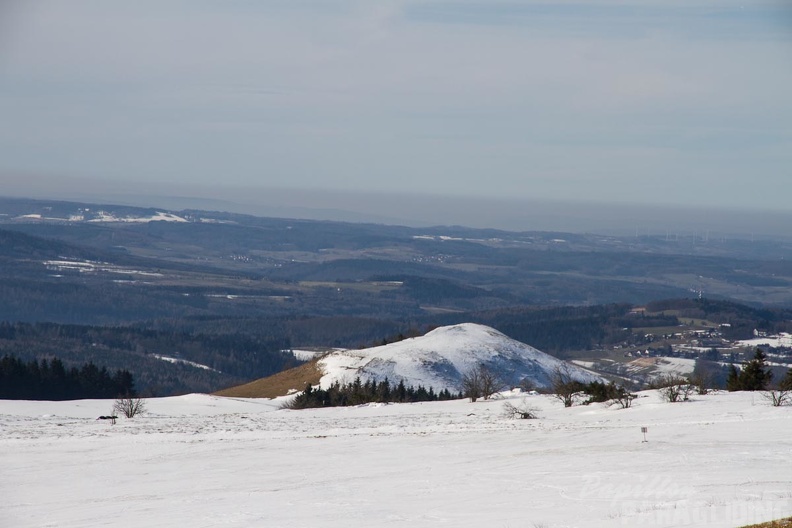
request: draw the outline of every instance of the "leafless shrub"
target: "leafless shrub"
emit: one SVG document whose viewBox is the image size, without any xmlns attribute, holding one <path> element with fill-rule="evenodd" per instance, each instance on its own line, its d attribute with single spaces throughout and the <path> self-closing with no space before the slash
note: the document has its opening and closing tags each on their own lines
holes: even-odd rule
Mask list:
<svg viewBox="0 0 792 528">
<path fill-rule="evenodd" d="M 696 394 L 700 395 L 704 395 L 708 394 L 711 387 L 713 383 L 713 377 L 711 373 L 707 372 L 695 372 L 689 379 L 689 383 L 694 387 Z"/>
<path fill-rule="evenodd" d="M 146 412 L 146 406 L 144 400 L 139 397 L 132 396 L 126 395 L 128 396 L 122 396 L 116 399 L 113 406 L 114 413 L 122 414 L 127 418 L 132 418 L 135 416 L 142 414 Z"/>
<path fill-rule="evenodd" d="M 636 394 L 633 394 L 628 391 L 623 389 L 619 391 L 614 394 L 612 399 L 613 403 L 617 404 L 623 409 L 631 407 L 632 401 L 638 397 Z"/>
<path fill-rule="evenodd" d="M 568 365 L 563 365 L 555 369 L 551 377 L 551 388 L 554 396 L 561 401 L 565 407 L 571 407 L 579 395 L 580 391 L 584 388 L 582 384 L 574 379 L 571 374 L 571 371 Z"/>
<path fill-rule="evenodd" d="M 772 389 L 767 391 L 763 394 L 764 398 L 768 400 L 773 407 L 780 407 L 792 403 L 792 390 L 776 389 Z"/>
<path fill-rule="evenodd" d="M 668 374 L 660 378 L 656 384 L 659 388 L 660 393 L 664 400 L 668 402 L 672 402 L 688 401 L 691 393 L 694 389 L 694 385 L 687 379 L 670 374 Z"/>
<path fill-rule="evenodd" d="M 529 405 L 524 398 L 518 406 L 510 402 L 505 402 L 503 408 L 503 413 L 505 417 L 512 419 L 534 419 L 538 418 L 537 409 Z"/>
</svg>

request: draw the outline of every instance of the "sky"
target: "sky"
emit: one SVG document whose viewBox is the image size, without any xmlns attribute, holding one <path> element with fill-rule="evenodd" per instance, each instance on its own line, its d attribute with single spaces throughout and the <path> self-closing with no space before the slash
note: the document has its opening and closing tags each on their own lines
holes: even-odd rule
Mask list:
<svg viewBox="0 0 792 528">
<path fill-rule="evenodd" d="M 358 193 L 509 201 L 514 207 L 521 202 L 668 205 L 684 207 L 745 208 L 792 212 L 792 5 L 780 0 L 599 0 L 583 1 L 485 0 L 277 1 L 141 0 L 133 2 L 98 0 L 3 0 L 0 9 L 0 194 L 59 194 L 90 188 L 129 194 L 152 188 L 175 195 L 254 200 L 268 189 L 293 190 L 329 198 L 311 207 L 330 207 L 331 197 Z"/>
</svg>

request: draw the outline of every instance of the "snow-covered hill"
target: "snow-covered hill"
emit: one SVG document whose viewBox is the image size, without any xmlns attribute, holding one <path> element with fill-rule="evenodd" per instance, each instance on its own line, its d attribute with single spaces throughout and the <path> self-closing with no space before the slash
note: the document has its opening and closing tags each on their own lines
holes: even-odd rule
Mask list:
<svg viewBox="0 0 792 528">
<path fill-rule="evenodd" d="M 582 368 L 569 364 L 513 339 L 487 326 L 466 323 L 438 328 L 423 336 L 368 349 L 339 351 L 330 354 L 320 360 L 318 366 L 324 373 L 319 385 L 326 387 L 335 382 L 348 383 L 358 376 L 363 380 L 373 379 L 379 381 L 387 378 L 392 382 L 403 380 L 409 385 L 431 387 L 438 391 L 443 389 L 460 390 L 462 376 L 481 364 L 497 376 L 505 385 L 516 386 L 526 378 L 536 387 L 549 387 L 551 377 L 556 369 L 566 367 L 573 378 L 585 382 L 600 380 L 598 376 Z"/>
</svg>

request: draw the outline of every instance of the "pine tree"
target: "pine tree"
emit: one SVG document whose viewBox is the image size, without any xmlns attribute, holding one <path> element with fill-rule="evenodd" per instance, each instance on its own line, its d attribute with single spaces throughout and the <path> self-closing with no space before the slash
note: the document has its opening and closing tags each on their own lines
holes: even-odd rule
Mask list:
<svg viewBox="0 0 792 528">
<path fill-rule="evenodd" d="M 741 390 L 751 391 L 764 390 L 769 384 L 772 378 L 772 372 L 766 368 L 765 360 L 766 356 L 762 350 L 757 348 L 753 359 L 746 364 L 739 376 L 740 380 Z"/>
<path fill-rule="evenodd" d="M 726 382 L 726 386 L 728 391 L 737 391 L 741 390 L 740 375 L 733 363 L 729 365 L 729 370 Z"/>
<path fill-rule="evenodd" d="M 403 378 L 399 383 L 396 389 L 396 397 L 397 401 L 402 402 L 407 401 L 407 392 Z"/>
<path fill-rule="evenodd" d="M 377 398 L 379 402 L 387 402 L 391 401 L 391 388 L 390 383 L 387 377 L 379 383 L 377 390 Z"/>
<path fill-rule="evenodd" d="M 125 370 L 118 370 L 113 378 L 113 384 L 115 388 L 116 395 L 121 395 L 138 396 L 134 387 L 134 380 L 132 375 L 129 371 L 124 369 Z"/>
</svg>

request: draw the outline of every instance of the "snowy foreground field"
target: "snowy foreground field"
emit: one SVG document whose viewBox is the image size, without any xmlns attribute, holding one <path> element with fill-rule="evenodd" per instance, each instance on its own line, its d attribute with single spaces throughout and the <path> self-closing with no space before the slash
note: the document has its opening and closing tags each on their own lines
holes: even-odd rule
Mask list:
<svg viewBox="0 0 792 528">
<path fill-rule="evenodd" d="M 792 515 L 792 408 L 772 408 L 758 394 L 738 393 L 699 396 L 687 403 L 663 403 L 652 391 L 643 393 L 630 410 L 596 405 L 566 409 L 548 396 L 528 396 L 528 401 L 539 410 L 539 420 L 513 420 L 502 417 L 503 401 L 398 404 L 301 411 L 278 410 L 277 401 L 231 399 L 200 395 L 149 400 L 149 414 L 112 425 L 95 417 L 111 412 L 109 401 L 37 402 L 0 401 L 0 526 L 5 527 L 322 527 L 440 526 L 459 527 L 732 527 Z M 519 405 L 523 396 L 506 394 L 506 400 Z M 647 443 L 642 442 L 641 426 L 648 426 Z"/>
</svg>

